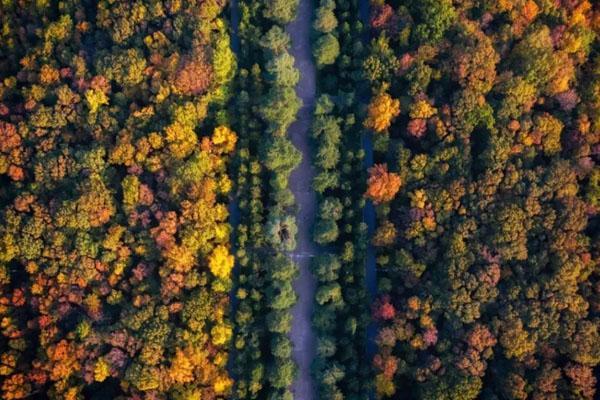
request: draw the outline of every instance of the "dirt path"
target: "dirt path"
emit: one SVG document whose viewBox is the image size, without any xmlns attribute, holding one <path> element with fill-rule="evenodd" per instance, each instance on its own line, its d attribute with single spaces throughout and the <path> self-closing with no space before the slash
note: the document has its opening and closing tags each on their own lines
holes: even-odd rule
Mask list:
<svg viewBox="0 0 600 400">
<path fill-rule="evenodd" d="M 297 217 L 298 231 L 296 251 L 290 255 L 297 263 L 300 273 L 294 285 L 299 300 L 292 310 L 293 319 L 290 337 L 294 345 L 293 357 L 298 366 L 299 372 L 296 380 L 292 386 L 295 400 L 313 400 L 315 396 L 310 370 L 315 354 L 315 340 L 311 319 L 316 283 L 310 271 L 310 264 L 312 256 L 317 253 L 317 248 L 312 239 L 312 227 L 315 215 L 317 199 L 312 187 L 314 171 L 311 165 L 312 154 L 309 134 L 316 93 L 316 73 L 312 58 L 310 37 L 312 22 L 313 0 L 301 0 L 296 19 L 285 28 L 292 40 L 291 54 L 295 57 L 296 67 L 300 70 L 301 78 L 296 90 L 304 105 L 299 112 L 295 123 L 290 127 L 289 132 L 292 142 L 303 154 L 302 164 L 290 175 L 290 188 L 295 196 L 299 211 Z"/>
</svg>

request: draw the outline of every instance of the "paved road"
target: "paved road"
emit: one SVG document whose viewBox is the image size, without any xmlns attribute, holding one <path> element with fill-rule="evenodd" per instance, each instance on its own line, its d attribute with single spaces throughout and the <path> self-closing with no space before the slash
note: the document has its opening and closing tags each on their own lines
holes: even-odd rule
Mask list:
<svg viewBox="0 0 600 400">
<path fill-rule="evenodd" d="M 317 254 L 317 249 L 312 240 L 312 227 L 315 215 L 317 199 L 311 185 L 314 175 L 314 171 L 311 165 L 311 148 L 309 133 L 316 94 L 316 72 L 312 59 L 310 37 L 312 22 L 313 0 L 301 0 L 296 19 L 285 28 L 292 40 L 291 54 L 295 57 L 296 67 L 300 70 L 301 78 L 296 90 L 304 105 L 298 113 L 297 120 L 289 129 L 289 134 L 293 143 L 303 154 L 302 164 L 290 175 L 290 188 L 295 196 L 299 211 L 297 217 L 298 231 L 296 255 L 291 255 L 298 266 L 300 273 L 298 278 L 293 284 L 299 300 L 292 310 L 293 319 L 290 337 L 294 345 L 293 357 L 299 368 L 298 376 L 292 387 L 295 400 L 311 400 L 316 398 L 310 371 L 311 364 L 315 355 L 315 340 L 311 319 L 316 283 L 310 271 L 311 254 Z"/>
</svg>

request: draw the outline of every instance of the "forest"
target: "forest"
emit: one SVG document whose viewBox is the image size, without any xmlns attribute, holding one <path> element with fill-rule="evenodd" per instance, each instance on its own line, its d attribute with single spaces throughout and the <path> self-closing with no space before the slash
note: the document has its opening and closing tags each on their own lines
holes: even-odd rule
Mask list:
<svg viewBox="0 0 600 400">
<path fill-rule="evenodd" d="M 595 400 L 600 392 L 600 2 L 585 0 L 0 0 L 0 399 L 69 400 L 316 400 Z"/>
<path fill-rule="evenodd" d="M 374 3 L 370 14 L 371 44 L 363 69 L 373 91 L 363 125 L 373 133 L 375 164 L 369 170 L 367 197 L 376 204 L 377 230 L 371 239 L 377 253 L 378 295 L 372 309 L 379 326 L 376 355 L 373 359 L 377 397 L 396 398 L 409 386 L 412 393 L 401 398 L 432 399 L 593 399 L 600 360 L 598 246 L 600 96 L 599 9 L 587 1 L 412 1 Z"/>
</svg>

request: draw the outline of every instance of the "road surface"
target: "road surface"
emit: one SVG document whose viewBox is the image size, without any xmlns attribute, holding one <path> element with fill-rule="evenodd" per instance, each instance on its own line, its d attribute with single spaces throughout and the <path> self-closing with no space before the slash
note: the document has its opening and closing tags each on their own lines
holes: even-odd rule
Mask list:
<svg viewBox="0 0 600 400">
<path fill-rule="evenodd" d="M 295 57 L 295 62 L 301 76 L 296 92 L 303 102 L 303 106 L 297 116 L 296 122 L 291 125 L 288 132 L 293 143 L 303 154 L 303 160 L 299 167 L 291 173 L 289 183 L 299 209 L 297 217 L 298 233 L 296 251 L 290 255 L 299 267 L 299 277 L 293 284 L 299 300 L 292 310 L 293 321 L 290 337 L 294 345 L 293 357 L 298 366 L 299 372 L 297 378 L 292 387 L 295 400 L 311 400 L 316 398 L 311 375 L 311 364 L 315 355 L 315 338 L 311 320 L 316 282 L 310 271 L 310 263 L 313 255 L 317 253 L 317 247 L 312 240 L 312 228 L 315 215 L 317 199 L 316 194 L 312 189 L 314 171 L 311 164 L 312 154 L 310 139 L 310 129 L 316 94 L 316 70 L 312 59 L 310 38 L 312 22 L 313 0 L 301 0 L 296 19 L 285 28 L 292 40 L 291 54 Z"/>
</svg>

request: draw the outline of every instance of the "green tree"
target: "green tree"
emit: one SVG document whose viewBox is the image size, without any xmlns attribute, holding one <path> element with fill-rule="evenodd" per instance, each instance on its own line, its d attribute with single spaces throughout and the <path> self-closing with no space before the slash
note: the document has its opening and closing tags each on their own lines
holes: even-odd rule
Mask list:
<svg viewBox="0 0 600 400">
<path fill-rule="evenodd" d="M 284 25 L 289 23 L 295 19 L 298 7 L 299 0 L 272 0 L 263 3 L 264 7 L 263 13 L 266 18 L 270 19 L 279 24 Z"/>
<path fill-rule="evenodd" d="M 269 131 L 275 135 L 280 136 L 284 136 L 288 128 L 296 119 L 297 113 L 302 106 L 302 102 L 297 95 L 294 88 L 285 86 L 286 87 L 276 87 L 270 90 L 264 99 L 259 111 L 260 114 L 268 126 Z"/>
<path fill-rule="evenodd" d="M 316 63 L 318 67 L 321 67 L 335 63 L 336 60 L 340 53 L 340 46 L 338 41 L 336 37 L 328 33 L 318 38 L 314 46 L 313 50 L 313 54 Z"/>
<path fill-rule="evenodd" d="M 301 152 L 293 146 L 293 144 L 288 139 L 281 137 L 275 137 L 270 143 L 267 148 L 267 152 L 265 162 L 266 167 L 270 170 L 287 176 L 300 164 L 302 156 Z"/>
<path fill-rule="evenodd" d="M 273 333 L 288 334 L 291 329 L 292 317 L 291 313 L 287 310 L 273 310 L 266 315 L 266 321 L 268 330 Z"/>
<path fill-rule="evenodd" d="M 271 353 L 276 357 L 282 359 L 290 358 L 292 354 L 293 346 L 292 342 L 287 336 L 283 335 L 275 335 L 271 340 Z"/>
<path fill-rule="evenodd" d="M 338 25 L 338 21 L 334 13 L 335 5 L 334 1 L 329 1 L 328 4 L 322 5 L 316 9 L 316 14 L 315 19 L 313 24 L 313 28 L 317 31 L 323 33 L 329 33 L 333 31 Z"/>
<path fill-rule="evenodd" d="M 294 67 L 294 57 L 285 52 L 271 59 L 266 66 L 266 70 L 268 77 L 276 86 L 295 87 L 300 78 L 300 72 Z"/>
<path fill-rule="evenodd" d="M 287 51 L 291 43 L 290 36 L 285 32 L 283 28 L 277 25 L 273 25 L 262 37 L 259 43 L 262 47 L 266 49 L 273 55 L 279 55 Z"/>
<path fill-rule="evenodd" d="M 455 11 L 451 0 L 423 0 L 412 3 L 416 5 L 416 9 L 422 22 L 416 25 L 414 32 L 414 37 L 417 43 L 422 44 L 428 42 L 436 43 L 442 39 L 446 31 L 453 24 L 457 17 L 456 9 Z"/>
<path fill-rule="evenodd" d="M 267 293 L 267 298 L 269 302 L 271 308 L 279 310 L 283 310 L 291 308 L 296 302 L 297 298 L 294 289 L 293 289 L 291 281 L 274 281 L 272 285 L 268 288 Z"/>
<path fill-rule="evenodd" d="M 318 214 L 321 219 L 330 219 L 336 221 L 340 220 L 343 215 L 343 207 L 341 202 L 339 198 L 330 196 L 322 200 L 319 206 L 319 210 Z"/>
<path fill-rule="evenodd" d="M 342 291 L 341 286 L 336 282 L 332 282 L 318 287 L 316 292 L 315 297 L 317 304 L 322 305 L 329 302 L 330 303 L 337 306 L 341 306 L 343 304 Z"/>
<path fill-rule="evenodd" d="M 335 220 L 329 219 L 319 219 L 314 228 L 314 239 L 316 243 L 322 244 L 332 243 L 337 239 L 339 235 L 339 231 L 338 226 Z"/>
<path fill-rule="evenodd" d="M 321 282 L 327 282 L 337 280 L 341 264 L 338 258 L 334 254 L 326 254 L 320 255 L 314 258 L 311 264 L 311 268 L 313 273 L 317 278 Z"/>
<path fill-rule="evenodd" d="M 98 62 L 96 67 L 101 74 L 109 79 L 114 80 L 117 84 L 125 87 L 137 85 L 144 80 L 144 71 L 146 67 L 146 60 L 141 51 L 142 50 L 132 48 L 112 53 L 104 53 L 104 55 L 98 58 Z"/>
<path fill-rule="evenodd" d="M 282 217 L 274 216 L 270 216 L 265 228 L 268 242 L 276 249 L 283 251 L 292 251 L 296 246 L 297 225 L 296 227 L 295 217 L 289 215 Z"/>
</svg>

